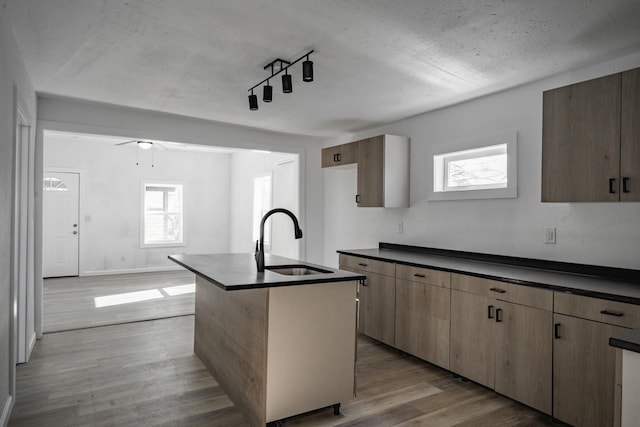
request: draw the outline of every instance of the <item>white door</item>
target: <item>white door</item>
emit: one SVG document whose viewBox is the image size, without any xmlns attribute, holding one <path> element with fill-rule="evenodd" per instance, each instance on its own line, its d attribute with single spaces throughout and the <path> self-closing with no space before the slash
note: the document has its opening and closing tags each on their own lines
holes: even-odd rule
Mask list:
<svg viewBox="0 0 640 427">
<path fill-rule="evenodd" d="M 45 171 L 44 175 L 43 244 L 43 277 L 78 276 L 78 270 L 79 212 L 79 174 Z"/>
<path fill-rule="evenodd" d="M 273 171 L 273 207 L 287 209 L 294 213 L 300 221 L 299 198 L 299 190 L 298 161 L 297 156 L 282 161 L 276 164 Z M 271 253 L 277 255 L 299 260 L 299 244 L 300 240 L 295 240 L 293 224 L 289 216 L 278 214 L 272 217 Z M 302 223 L 303 239 L 306 234 Z"/>
</svg>

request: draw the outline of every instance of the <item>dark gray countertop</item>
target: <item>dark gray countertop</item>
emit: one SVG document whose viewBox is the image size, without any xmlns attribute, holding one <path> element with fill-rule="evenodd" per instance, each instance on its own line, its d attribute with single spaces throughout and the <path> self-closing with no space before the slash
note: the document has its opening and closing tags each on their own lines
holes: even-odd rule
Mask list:
<svg viewBox="0 0 640 427">
<path fill-rule="evenodd" d="M 543 269 L 472 260 L 468 260 L 461 258 L 418 253 L 391 249 L 380 248 L 374 249 L 339 250 L 339 253 L 409 265 L 426 267 L 441 270 L 461 273 L 519 284 L 538 287 L 636 304 L 640 305 L 640 283 L 572 273 L 568 273 Z"/>
<path fill-rule="evenodd" d="M 364 280 L 367 276 L 350 272 L 330 268 L 287 258 L 265 254 L 265 266 L 289 265 L 302 264 L 330 271 L 330 273 L 301 276 L 288 276 L 269 271 L 258 273 L 253 254 L 203 254 L 201 255 L 170 255 L 169 259 L 227 291 L 299 285 L 303 285 L 358 280 Z"/>
<path fill-rule="evenodd" d="M 609 343 L 611 346 L 620 348 L 638 353 L 640 353 L 640 329 L 632 329 L 634 330 L 629 330 L 619 335 L 614 336 L 609 339 Z"/>
</svg>

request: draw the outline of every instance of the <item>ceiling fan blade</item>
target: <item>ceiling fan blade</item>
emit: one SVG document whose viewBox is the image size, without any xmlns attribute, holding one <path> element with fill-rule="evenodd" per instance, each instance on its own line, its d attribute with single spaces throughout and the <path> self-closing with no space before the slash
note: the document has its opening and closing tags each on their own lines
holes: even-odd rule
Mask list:
<svg viewBox="0 0 640 427">
<path fill-rule="evenodd" d="M 163 151 L 167 149 L 167 147 L 162 144 L 158 142 L 154 142 L 153 144 L 153 148 L 155 148 L 159 151 Z"/>
<path fill-rule="evenodd" d="M 117 146 L 133 143 L 138 141 L 136 140 L 129 140 L 131 141 L 127 141 L 115 144 Z"/>
</svg>

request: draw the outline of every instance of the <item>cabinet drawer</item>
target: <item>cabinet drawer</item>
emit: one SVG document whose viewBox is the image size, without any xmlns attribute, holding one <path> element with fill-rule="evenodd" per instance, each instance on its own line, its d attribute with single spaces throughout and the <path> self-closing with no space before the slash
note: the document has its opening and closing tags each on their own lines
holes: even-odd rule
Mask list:
<svg viewBox="0 0 640 427">
<path fill-rule="evenodd" d="M 518 285 L 500 281 L 453 273 L 451 275 L 451 288 L 487 297 L 533 307 L 545 310 L 552 311 L 553 307 L 553 291 L 522 285 Z"/>
<path fill-rule="evenodd" d="M 640 306 L 626 303 L 560 292 L 555 292 L 554 298 L 555 298 L 554 312 L 586 319 L 629 328 L 635 328 L 640 327 Z"/>
<path fill-rule="evenodd" d="M 451 273 L 443 271 L 430 269 L 421 267 L 417 267 L 399 264 L 396 267 L 396 278 L 421 283 L 443 287 L 450 288 L 451 284 Z"/>
<path fill-rule="evenodd" d="M 386 262 L 360 257 L 340 254 L 339 259 L 340 266 L 344 266 L 347 269 L 353 269 L 361 271 L 368 272 L 395 277 L 396 267 L 395 263 Z"/>
</svg>

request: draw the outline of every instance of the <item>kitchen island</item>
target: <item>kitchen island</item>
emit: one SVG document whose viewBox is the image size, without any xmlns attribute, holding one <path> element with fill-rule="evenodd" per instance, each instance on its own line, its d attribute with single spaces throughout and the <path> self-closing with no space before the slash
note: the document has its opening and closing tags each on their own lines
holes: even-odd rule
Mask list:
<svg viewBox="0 0 640 427">
<path fill-rule="evenodd" d="M 266 255 L 267 270 L 258 273 L 252 254 L 214 254 L 210 255 L 171 255 L 170 259 L 196 274 L 195 321 L 194 351 L 251 425 L 261 426 L 316 409 L 332 406 L 337 414 L 340 402 L 353 399 L 355 390 L 355 362 L 358 282 L 365 279 L 364 275 L 323 267 L 285 258 Z"/>
</svg>

